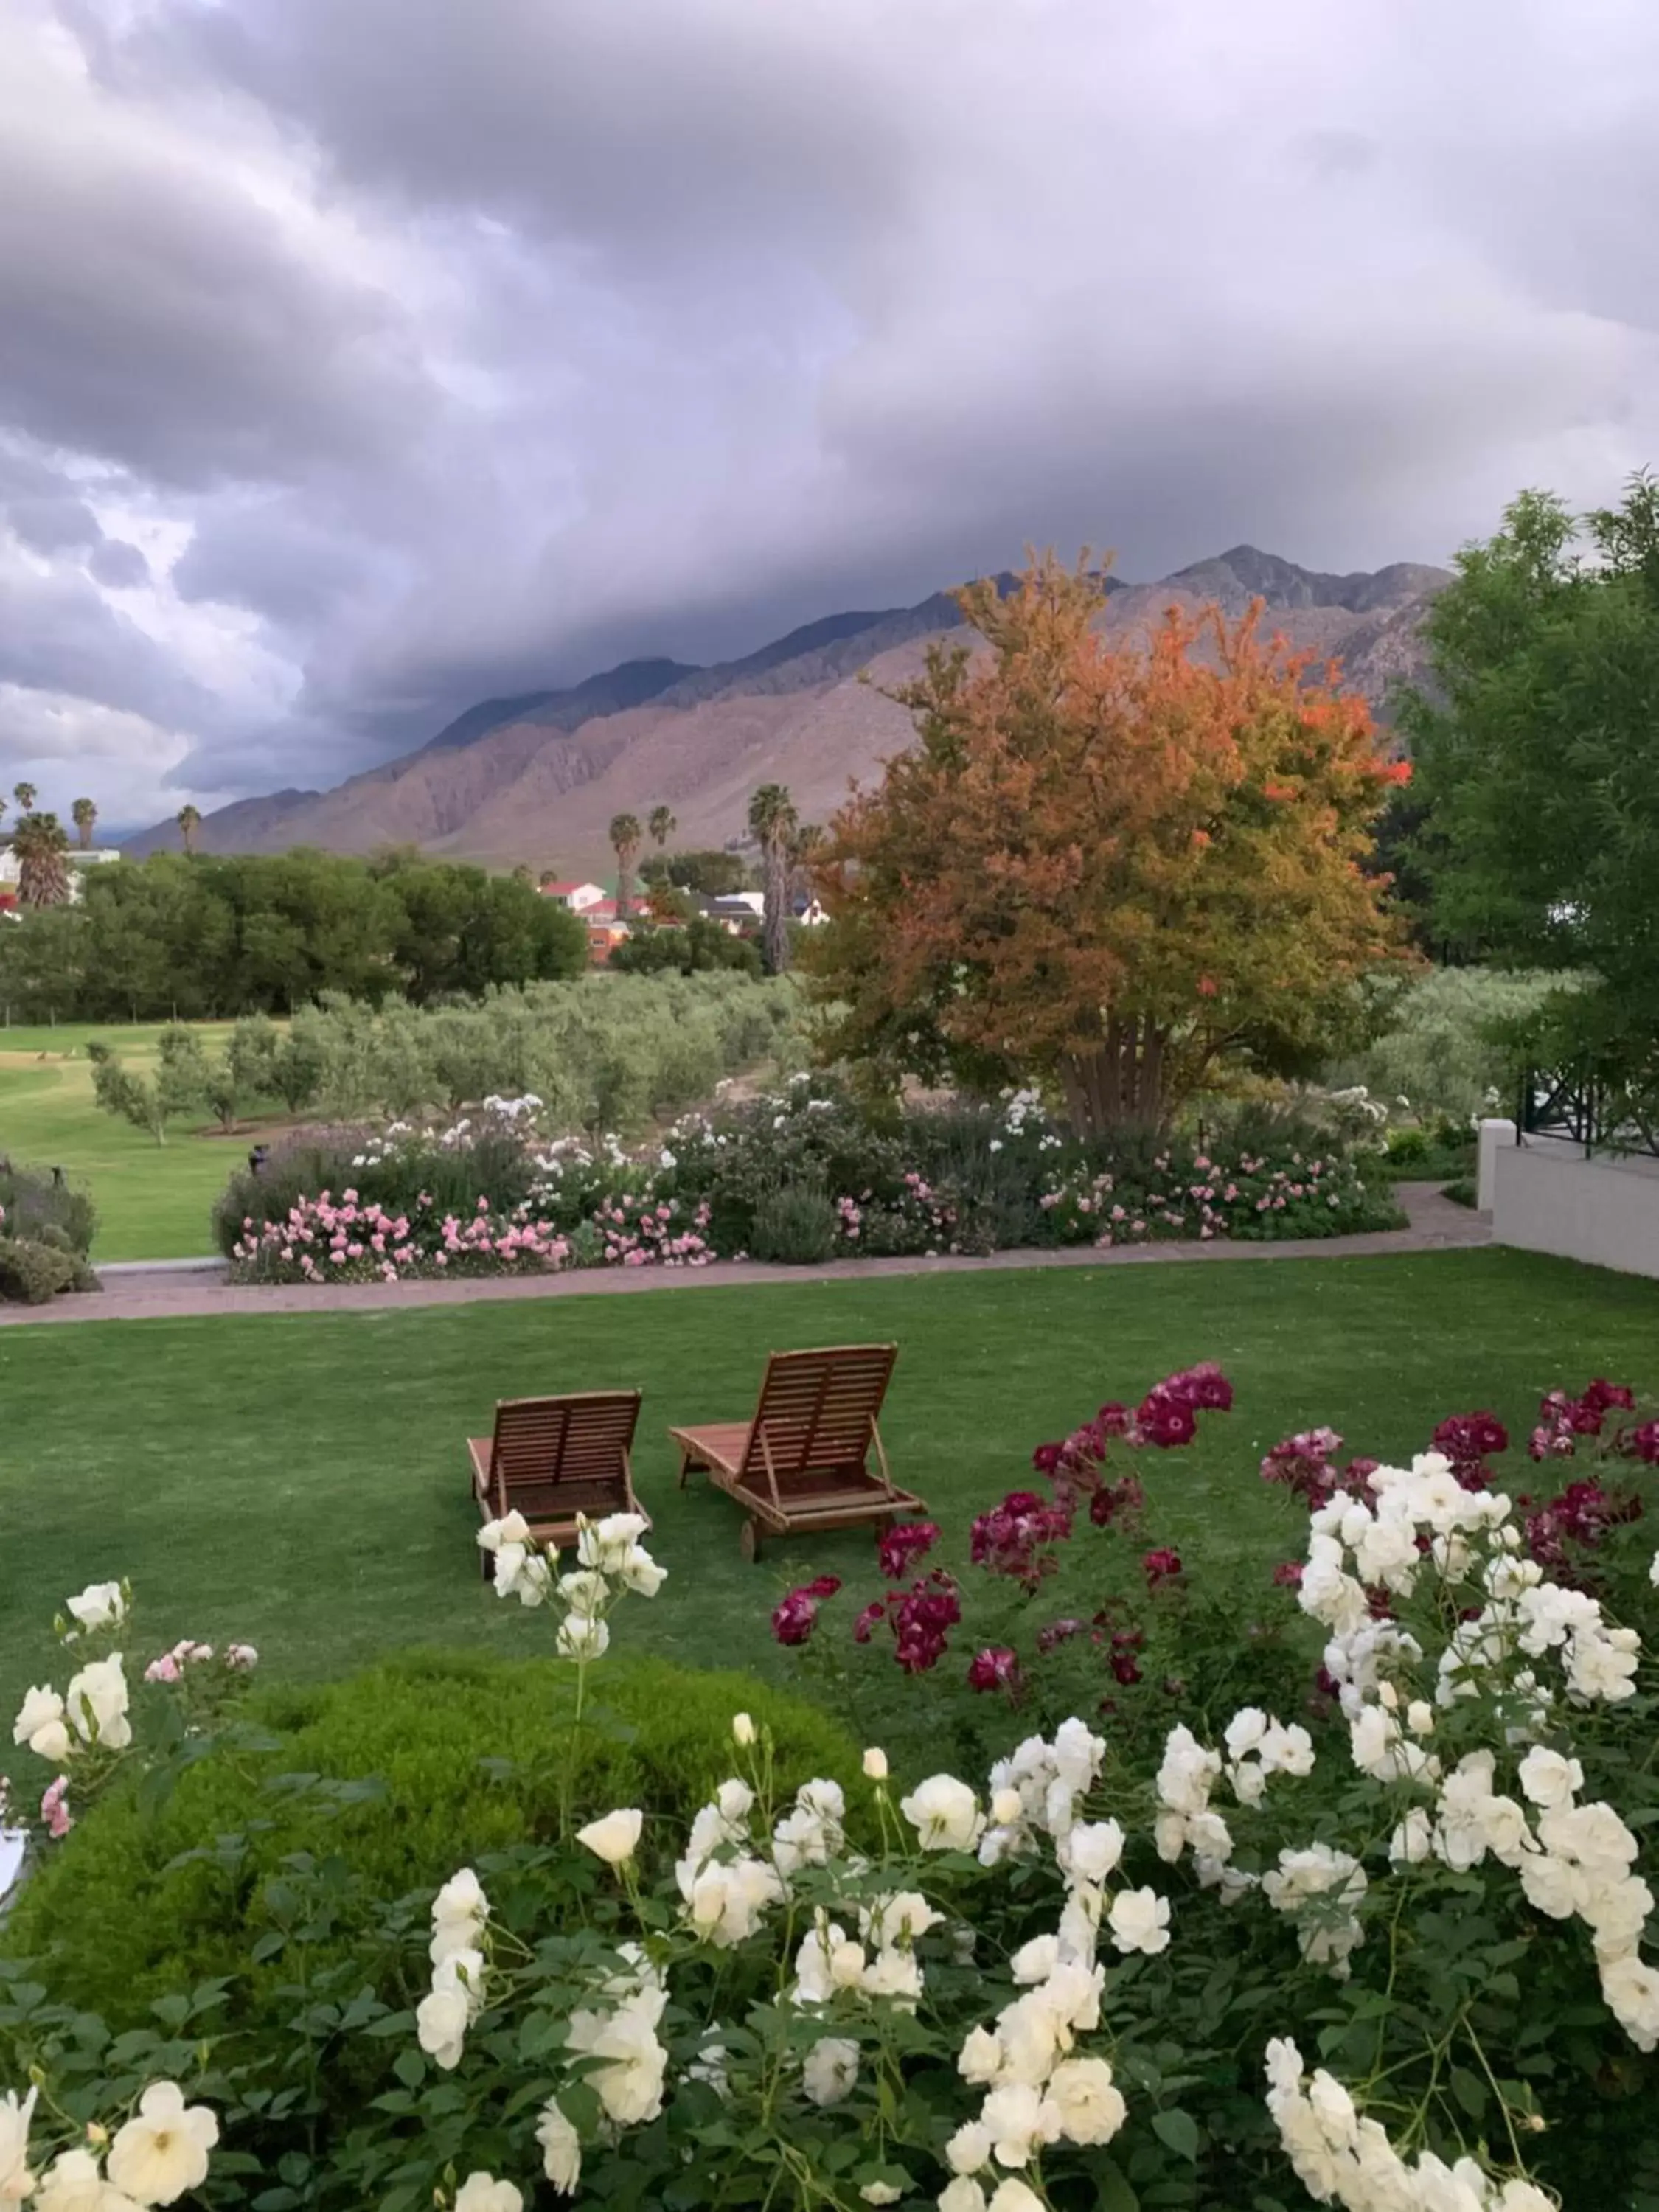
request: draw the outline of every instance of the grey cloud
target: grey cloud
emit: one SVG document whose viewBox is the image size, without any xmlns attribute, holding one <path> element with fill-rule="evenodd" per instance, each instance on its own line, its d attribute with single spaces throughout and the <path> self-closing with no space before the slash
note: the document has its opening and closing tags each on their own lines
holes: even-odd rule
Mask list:
<svg viewBox="0 0 1659 2212">
<path fill-rule="evenodd" d="M 51 694 L 60 694 L 140 716 L 167 730 L 212 727 L 221 718 L 216 700 L 152 638 L 106 602 L 83 575 L 62 568 L 42 575 L 14 567 L 0 568 L 0 682 Z"/>
<path fill-rule="evenodd" d="M 148 560 L 141 549 L 127 541 L 106 538 L 95 546 L 87 562 L 88 571 L 96 581 L 112 589 L 137 587 L 149 582 L 151 574 Z"/>
<path fill-rule="evenodd" d="M 727 0 L 240 0 L 236 8 L 58 0 L 58 17 L 82 40 L 95 111 L 0 135 L 0 282 L 18 306 L 0 326 L 0 422 L 111 465 L 194 532 L 166 587 L 193 620 L 246 635 L 292 673 L 289 708 L 264 681 L 172 713 L 197 744 L 176 775 L 215 787 L 326 780 L 422 739 L 475 697 L 570 679 L 635 651 L 719 658 L 834 607 L 908 601 L 1038 543 L 1115 544 L 1124 574 L 1148 577 L 1247 538 L 1322 568 L 1443 557 L 1528 481 L 1598 499 L 1659 446 L 1659 235 L 1644 219 L 1658 185 L 1659 18 L 1644 0 L 1596 0 L 1594 33 L 1545 0 L 1410 0 L 1358 16 L 1317 0 L 1000 6 L 994 0 L 839 0 L 835 9 Z M 16 485 L 37 551 L 72 550 L 74 486 Z M 280 216 L 251 164 L 288 159 L 304 214 Z M 123 556 L 103 548 L 90 573 L 109 582 Z"/>
<path fill-rule="evenodd" d="M 72 497 L 18 499 L 7 502 L 4 511 L 6 520 L 19 538 L 33 551 L 46 555 L 98 544 L 103 532 L 90 508 L 82 501 Z"/>
</svg>

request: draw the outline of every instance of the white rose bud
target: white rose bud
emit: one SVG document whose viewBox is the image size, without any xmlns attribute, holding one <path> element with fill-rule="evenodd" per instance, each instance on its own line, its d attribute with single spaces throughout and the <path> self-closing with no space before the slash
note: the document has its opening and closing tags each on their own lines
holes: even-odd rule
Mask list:
<svg viewBox="0 0 1659 2212">
<path fill-rule="evenodd" d="M 873 1747 L 866 1750 L 863 1755 L 862 1770 L 865 1777 L 873 1782 L 879 1783 L 886 1781 L 889 1776 L 889 1764 L 884 1750 Z"/>
<path fill-rule="evenodd" d="M 734 1715 L 732 1725 L 732 1732 L 735 1743 L 740 1747 L 747 1748 L 754 1745 L 757 1740 L 757 1730 L 751 1717 L 745 1711 Z"/>
<path fill-rule="evenodd" d="M 992 1802 L 992 1818 L 999 1826 L 1012 1826 L 1019 1823 L 1023 1812 L 1023 1802 L 1019 1792 L 1012 1788 L 1004 1787 L 996 1792 Z"/>
</svg>

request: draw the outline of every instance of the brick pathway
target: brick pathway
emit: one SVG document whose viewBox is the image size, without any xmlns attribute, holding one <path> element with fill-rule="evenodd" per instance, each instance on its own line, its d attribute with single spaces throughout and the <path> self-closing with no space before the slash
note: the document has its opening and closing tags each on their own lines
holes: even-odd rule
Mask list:
<svg viewBox="0 0 1659 2212">
<path fill-rule="evenodd" d="M 115 1274 L 100 1293 L 59 1297 L 44 1308 L 0 1304 L 0 1327 L 239 1314 L 390 1310 L 489 1300 L 642 1293 L 720 1285 L 818 1282 L 935 1273 L 1049 1267 L 1097 1267 L 1302 1258 L 1334 1259 L 1484 1246 L 1491 1242 L 1491 1224 L 1482 1215 L 1444 1199 L 1437 1185 L 1405 1183 L 1395 1187 L 1410 1225 L 1403 1230 L 1279 1243 L 1173 1242 L 1099 1250 L 1091 1247 L 1006 1251 L 982 1257 L 911 1257 L 840 1261 L 813 1267 L 720 1261 L 701 1270 L 649 1268 L 586 1269 L 561 1274 L 411 1281 L 396 1285 L 232 1286 L 214 1273 L 157 1268 Z"/>
</svg>

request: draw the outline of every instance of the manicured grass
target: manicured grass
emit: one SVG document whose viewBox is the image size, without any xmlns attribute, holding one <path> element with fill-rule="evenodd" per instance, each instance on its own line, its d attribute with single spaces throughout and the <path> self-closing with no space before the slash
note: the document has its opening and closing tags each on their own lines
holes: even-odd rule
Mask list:
<svg viewBox="0 0 1659 2212">
<path fill-rule="evenodd" d="M 766 1614 L 793 1567 L 872 1583 L 869 1536 L 836 1534 L 750 1567 L 739 1559 L 736 1507 L 702 1486 L 679 1492 L 665 1425 L 745 1413 L 769 1347 L 892 1339 L 902 1347 L 884 1429 L 896 1474 L 927 1496 L 959 1556 L 970 1516 L 1029 1478 L 1029 1452 L 1113 1396 L 1133 1397 L 1165 1372 L 1206 1356 L 1221 1361 L 1238 1389 L 1233 1413 L 1207 1418 L 1197 1448 L 1150 1459 L 1148 1536 L 1237 1579 L 1242 1617 L 1274 1561 L 1300 1548 L 1297 1514 L 1256 1472 L 1264 1449 L 1289 1431 L 1328 1420 L 1358 1450 L 1394 1457 L 1421 1448 L 1442 1414 L 1491 1407 L 1523 1438 L 1542 1390 L 1600 1373 L 1650 1386 L 1659 1381 L 1659 1285 L 1497 1249 L 1414 1256 L 1019 1272 L 745 1289 L 690 1289 L 392 1312 L 9 1328 L 0 1336 L 7 1449 L 0 1456 L 4 1604 L 0 1606 L 0 1714 L 60 1664 L 47 1626 L 62 1599 L 89 1580 L 131 1575 L 142 1602 L 139 1656 L 191 1635 L 250 1638 L 282 1674 L 339 1673 L 400 1644 L 447 1643 L 526 1654 L 546 1648 L 547 1621 L 488 1595 L 477 1576 L 463 1437 L 488 1430 L 495 1398 L 572 1387 L 640 1384 L 646 1393 L 635 1474 L 671 1581 L 655 1602 L 629 1601 L 618 1636 L 690 1661 L 781 1670 Z M 1509 1462 L 1516 1487 L 1539 1478 L 1518 1451 Z"/>
<path fill-rule="evenodd" d="M 241 1164 L 252 1139 L 219 1135 L 210 1124 L 184 1118 L 169 1128 L 167 1146 L 158 1147 L 149 1134 L 99 1110 L 94 1101 L 88 1041 L 105 1041 L 140 1075 L 152 1072 L 162 1024 L 106 1024 L 0 1029 L 0 1152 L 25 1164 L 64 1167 L 72 1182 L 90 1189 L 100 1216 L 93 1256 L 97 1261 L 191 1257 L 211 1253 L 210 1209 L 235 1166 Z M 228 1031 L 228 1024 L 200 1024 L 200 1032 L 210 1050 Z"/>
</svg>

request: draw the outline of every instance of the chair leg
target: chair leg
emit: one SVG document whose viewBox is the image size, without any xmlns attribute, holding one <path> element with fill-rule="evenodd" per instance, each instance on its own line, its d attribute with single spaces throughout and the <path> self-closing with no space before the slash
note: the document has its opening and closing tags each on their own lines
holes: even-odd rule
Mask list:
<svg viewBox="0 0 1659 2212">
<path fill-rule="evenodd" d="M 745 1520 L 740 1531 L 739 1546 L 741 1555 L 745 1561 L 752 1564 L 757 1562 L 762 1555 L 762 1539 L 759 1525 L 753 1518 Z"/>
</svg>

